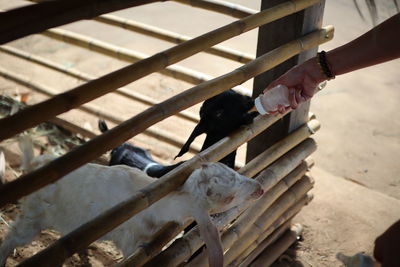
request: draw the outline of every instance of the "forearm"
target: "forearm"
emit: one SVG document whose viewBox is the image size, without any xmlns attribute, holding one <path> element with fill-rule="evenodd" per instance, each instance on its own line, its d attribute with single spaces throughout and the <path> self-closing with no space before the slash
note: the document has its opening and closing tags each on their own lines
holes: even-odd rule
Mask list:
<svg viewBox="0 0 400 267">
<path fill-rule="evenodd" d="M 397 14 L 356 39 L 342 46 L 327 52 L 327 59 L 334 74 L 338 75 L 342 74 L 391 60 L 395 59 L 400 57 L 400 40 L 399 36 L 400 30 L 400 14 Z"/>
</svg>

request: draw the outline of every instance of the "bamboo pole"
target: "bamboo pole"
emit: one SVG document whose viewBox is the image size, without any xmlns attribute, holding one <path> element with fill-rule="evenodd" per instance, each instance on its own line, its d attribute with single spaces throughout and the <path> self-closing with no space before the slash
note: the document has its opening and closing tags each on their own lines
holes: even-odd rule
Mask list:
<svg viewBox="0 0 400 267">
<path fill-rule="evenodd" d="M 158 70 L 166 67 L 220 42 L 259 26 L 317 3 L 320 0 L 298 0 L 294 3 L 290 1 L 230 24 L 159 53 L 149 58 L 145 59 L 87 83 L 49 100 L 33 106 L 26 110 L 0 120 L 0 129 L 8 129 L 0 132 L 0 141 L 10 137 L 15 134 L 31 127 L 47 119 L 58 115 L 92 100 Z M 219 77 L 205 83 L 199 87 L 213 87 L 220 86 L 218 83 L 224 81 L 220 88 L 224 88 L 212 94 L 209 97 L 221 92 L 226 88 L 231 88 L 271 68 L 302 51 L 332 39 L 333 35 L 333 27 L 328 27 L 308 35 L 278 48 L 228 74 Z M 198 103 L 206 98 L 191 100 L 189 106 Z"/>
<path fill-rule="evenodd" d="M 192 37 L 187 36 L 183 35 L 170 31 L 152 26 L 139 22 L 127 19 L 112 15 L 103 15 L 93 19 L 96 21 L 110 25 L 121 27 L 127 30 L 132 31 L 139 33 L 172 43 L 179 44 L 190 40 Z M 245 53 L 226 47 L 219 45 L 204 50 L 204 52 L 221 57 L 242 63 L 247 63 L 255 59 L 255 56 L 247 53 Z"/>
<path fill-rule="evenodd" d="M 251 205 L 247 210 L 243 212 L 233 224 L 221 234 L 221 239 L 224 251 L 227 250 L 249 230 L 260 215 L 264 212 L 282 195 L 302 177 L 303 177 L 307 170 L 301 164 L 300 166 L 293 171 L 277 184 L 265 193 L 261 199 Z M 203 251 L 186 266 L 207 266 L 208 262 L 207 261 L 208 250 L 203 248 Z"/>
<path fill-rule="evenodd" d="M 264 168 L 276 160 L 298 144 L 299 142 L 299 133 L 306 133 L 302 128 L 306 128 L 311 127 L 311 131 L 309 130 L 307 135 L 303 138 L 300 138 L 302 142 L 306 138 L 312 133 L 319 129 L 319 124 L 315 122 L 310 122 L 309 125 L 306 125 L 294 132 L 283 140 L 281 141 L 282 147 L 277 146 L 267 149 L 264 153 L 270 157 L 263 156 L 264 162 L 259 159 L 254 159 L 258 165 L 262 165 Z M 302 164 L 298 163 L 301 164 L 293 171 L 289 175 L 285 180 L 284 186 L 291 183 L 293 176 L 300 178 L 302 175 L 297 175 L 299 172 L 304 174 L 307 169 L 308 164 L 304 163 Z M 244 168 L 239 169 L 239 172 L 250 177 L 256 174 L 245 170 L 249 168 Z M 238 214 L 231 214 L 233 215 L 224 218 L 224 221 L 232 221 Z M 266 191 L 276 185 L 272 182 L 270 182 L 265 189 Z M 273 196 L 279 193 L 276 193 L 271 192 L 267 195 Z M 144 258 L 147 261 L 151 258 L 149 257 L 145 258 L 144 257 L 140 259 L 144 262 Z M 291 146 L 288 146 L 288 140 L 292 140 Z M 135 257 L 139 257 L 139 255 L 135 255 L 134 257 L 129 257 L 136 261 Z M 275 150 L 280 150 L 282 153 L 276 153 Z M 275 181 L 275 183 L 279 183 L 277 179 L 273 180 L 270 181 Z M 256 165 L 251 162 L 247 163 L 249 164 Z M 165 240 L 164 243 L 166 243 L 170 240 Z M 179 230 L 183 231 L 183 228 Z M 271 178 L 271 176 L 268 177 Z M 279 186 L 282 187 L 282 185 Z M 241 208 L 244 209 L 244 207 Z"/>
<path fill-rule="evenodd" d="M 232 265 L 228 265 L 231 266 L 235 266 L 244 267 L 249 266 L 252 261 L 261 253 L 264 248 L 268 246 L 274 242 L 281 236 L 290 228 L 291 224 L 291 219 L 287 221 L 280 226 L 269 236 L 255 249 L 253 251 L 249 252 L 247 250 L 243 253 L 237 258 L 235 260 Z M 261 245 L 264 246 L 262 250 L 259 251 L 259 247 L 261 249 Z M 238 264 L 240 261 L 240 265 Z M 247 257 L 245 256 L 248 255 Z"/>
<path fill-rule="evenodd" d="M 131 63 L 139 61 L 149 57 L 149 56 L 143 53 L 122 47 L 80 34 L 62 29 L 51 29 L 41 33 L 44 35 L 51 38 L 86 49 L 93 51 L 121 60 Z M 212 79 L 212 76 L 178 65 L 173 65 L 157 71 L 163 74 L 192 84 L 198 84 L 208 80 Z"/>
<path fill-rule="evenodd" d="M 329 28 L 314 32 L 278 48 L 237 69 L 232 72 L 196 86 L 146 110 L 103 134 L 89 141 L 80 147 L 36 170 L 4 186 L 0 191 L 0 206 L 13 201 L 59 179 L 64 175 L 115 147 L 161 120 L 217 94 L 270 68 L 294 54 L 299 50 L 307 48 L 332 35 Z M 39 104 L 30 107 L 6 118 L 0 120 L 0 129 L 8 130 L 17 123 L 24 129 L 29 127 L 32 121 L 39 122 L 52 118 L 48 114 L 36 113 Z M 165 187 L 172 191 L 186 179 L 181 177 L 177 182 Z M 283 115 L 266 116 L 267 119 L 262 118 L 258 121 L 270 119 L 272 121 L 276 120 Z M 51 113 L 56 104 L 61 104 L 57 101 L 52 101 L 47 113 Z M 14 126 L 11 131 L 4 131 L 0 132 L 3 137 L 19 128 Z M 161 190 L 157 200 L 165 195 L 168 191 Z M 221 150 L 216 155 L 232 152 L 235 148 L 229 151 Z M 53 99 L 63 99 L 66 94 L 59 95 Z M 262 127 L 258 127 L 264 129 L 270 124 L 267 123 Z M 245 133 L 245 137 L 253 134 Z M 47 100 L 41 103 L 49 103 Z M 27 123 L 21 125 L 21 121 Z M 37 119 L 38 114 L 42 117 Z M 71 98 L 77 102 L 76 98 Z"/>
<path fill-rule="evenodd" d="M 96 79 L 96 77 L 90 75 L 77 70 L 73 68 L 69 68 L 62 65 L 38 56 L 31 54 L 10 46 L 0 46 L 0 51 L 29 61 L 62 73 L 66 74 L 70 76 L 86 82 L 92 80 Z M 113 92 L 130 99 L 135 100 L 147 105 L 151 106 L 157 104 L 157 102 L 145 95 L 139 93 L 133 92 L 129 89 L 123 87 Z M 198 116 L 187 111 L 182 111 L 176 115 L 190 121 L 197 123 L 200 121 Z"/>
<path fill-rule="evenodd" d="M 243 18 L 253 14 L 257 13 L 257 11 L 240 5 L 231 3 L 226 1 L 216 0 L 175 0 L 173 1 L 177 2 L 195 7 L 201 8 L 212 11 L 231 16 L 235 18 Z"/>
<path fill-rule="evenodd" d="M 6 70 L 0 67 L 0 76 L 18 83 L 23 85 L 35 91 L 46 95 L 50 97 L 55 96 L 58 92 L 48 87 L 33 82 L 26 78 L 12 72 Z M 179 137 L 172 135 L 167 132 L 163 130 L 152 127 L 145 130 L 142 133 L 157 139 L 165 142 L 178 148 L 181 148 L 186 141 Z M 120 124 L 123 123 L 123 120 L 119 119 L 119 117 L 110 113 L 106 112 L 102 109 L 91 103 L 87 103 L 77 108 L 78 109 L 101 118 L 106 119 L 116 124 Z M 193 153 L 197 153 L 201 150 L 200 145 L 194 144 L 188 149 Z"/>
<path fill-rule="evenodd" d="M 300 127 L 295 131 L 276 143 L 245 165 L 241 172 L 248 176 L 253 176 L 261 171 L 275 160 L 292 148 L 320 129 L 320 122 L 314 119 Z M 266 162 L 266 165 L 260 164 L 258 162 Z M 273 153 L 277 155 L 271 155 L 270 153 Z"/>
<path fill-rule="evenodd" d="M 236 258 L 229 266 L 241 266 L 239 267 L 249 266 L 249 263 L 256 257 L 268 246 L 270 245 L 269 241 L 272 239 L 270 237 L 274 235 L 278 228 L 287 222 L 290 222 L 302 209 L 305 206 L 313 199 L 313 193 L 306 193 L 308 194 L 293 206 L 283 213 L 284 214 L 262 233 L 245 251 L 241 253 L 241 255 Z"/>
<path fill-rule="evenodd" d="M 293 186 L 284 194 L 270 207 L 263 213 L 259 217 L 253 225 L 252 224 L 251 230 L 242 235 L 239 241 L 235 242 L 225 254 L 225 264 L 229 264 L 238 256 L 249 246 L 276 220 L 291 206 L 300 200 L 313 186 L 313 182 L 311 178 L 307 176 L 305 176 L 300 180 Z"/>
<path fill-rule="evenodd" d="M 253 267 L 260 267 L 269 266 L 283 253 L 295 242 L 302 231 L 302 229 L 301 225 L 296 225 L 292 227 L 291 227 L 290 231 L 288 231 L 278 240 L 273 244 L 259 256 L 259 258 L 253 262 L 250 266 Z"/>
<path fill-rule="evenodd" d="M 62 25 L 83 19 L 87 19 L 98 16 L 102 14 L 115 11 L 126 8 L 154 2 L 157 2 L 153 0 L 133 0 L 129 1 L 111 0 L 107 1 L 99 0 L 86 1 L 76 0 L 61 0 L 57 1 L 48 1 L 41 3 L 17 8 L 4 12 L 0 13 L 0 45 L 16 39 L 54 27 Z"/>
<path fill-rule="evenodd" d="M 148 243 L 144 244 L 137 249 L 134 253 L 117 265 L 118 267 L 141 266 L 145 263 L 148 257 L 153 257 L 158 254 L 167 243 L 163 240 L 170 240 L 176 236 L 182 230 L 179 224 L 175 222 L 169 222 L 164 225 L 162 229 L 155 234 L 153 239 Z"/>
<path fill-rule="evenodd" d="M 164 264 L 168 261 L 168 266 L 177 266 L 187 259 L 204 244 L 197 227 L 193 229 L 182 238 L 177 240 L 166 250 L 162 252 L 150 261 L 146 266 L 156 266 L 159 264 Z M 271 171 L 265 172 L 265 175 L 268 175 L 269 180 L 278 181 L 287 175 L 307 157 L 315 150 L 315 143 L 308 139 L 290 151 L 267 168 Z M 236 218 L 243 210 L 250 205 L 241 205 L 236 208 L 224 213 L 214 222 L 219 230 L 222 228 Z M 265 191 L 269 190 L 267 186 Z"/>
</svg>

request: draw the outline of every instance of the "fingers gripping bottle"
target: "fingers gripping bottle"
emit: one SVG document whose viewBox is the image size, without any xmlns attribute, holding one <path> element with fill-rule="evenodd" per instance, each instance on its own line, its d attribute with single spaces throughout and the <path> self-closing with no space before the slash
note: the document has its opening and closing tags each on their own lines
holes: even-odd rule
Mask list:
<svg viewBox="0 0 400 267">
<path fill-rule="evenodd" d="M 278 110 L 278 105 L 281 105 L 286 107 L 290 106 L 289 99 L 289 92 L 288 88 L 284 85 L 277 85 L 270 90 L 256 98 L 255 101 L 255 106 L 257 110 L 261 115 L 270 114 L 270 113 Z"/>
</svg>

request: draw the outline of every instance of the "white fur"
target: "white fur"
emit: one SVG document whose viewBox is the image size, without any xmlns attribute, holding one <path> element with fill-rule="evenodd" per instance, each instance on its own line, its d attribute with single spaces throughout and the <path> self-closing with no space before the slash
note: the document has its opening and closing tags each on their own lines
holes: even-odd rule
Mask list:
<svg viewBox="0 0 400 267">
<path fill-rule="evenodd" d="M 6 163 L 4 154 L 0 149 L 0 186 L 6 182 L 5 179 L 5 173 Z"/>
<path fill-rule="evenodd" d="M 156 180 L 137 169 L 122 165 L 112 166 L 105 166 L 89 163 L 65 176 L 57 182 L 41 189 L 23 199 L 21 213 L 3 242 L 0 249 L 0 266 L 5 263 L 6 258 L 15 247 L 27 244 L 44 229 L 53 229 L 65 234 L 73 230 L 103 212 L 130 197 L 132 193 L 142 188 Z M 104 236 L 102 239 L 112 240 L 125 256 L 130 255 L 141 243 L 149 241 L 152 235 L 158 231 L 166 222 L 173 221 L 182 224 L 194 217 L 199 225 L 207 246 L 214 247 L 222 254 L 219 250 L 220 245 L 218 232 L 217 236 L 204 233 L 205 229 L 214 228 L 208 215 L 210 211 L 215 212 L 221 212 L 248 200 L 255 199 L 261 196 L 262 192 L 260 185 L 255 181 L 240 175 L 224 165 L 219 163 L 209 163 L 204 165 L 199 169 L 195 170 L 180 189 L 169 194 Z M 55 157 L 49 156 L 41 156 L 29 161 L 30 168 L 35 169 L 51 161 Z M 25 157 L 33 156 L 23 148 Z M 219 262 L 210 265 L 219 266 Z"/>
</svg>

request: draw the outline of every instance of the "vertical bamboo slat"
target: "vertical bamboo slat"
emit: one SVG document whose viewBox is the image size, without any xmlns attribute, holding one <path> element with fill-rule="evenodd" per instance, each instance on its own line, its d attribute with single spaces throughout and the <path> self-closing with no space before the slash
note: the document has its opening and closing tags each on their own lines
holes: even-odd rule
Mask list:
<svg viewBox="0 0 400 267">
<path fill-rule="evenodd" d="M 62 73 L 66 74 L 70 76 L 86 82 L 92 80 L 96 79 L 96 77 L 90 75 L 77 70 L 73 68 L 68 68 L 63 65 L 56 63 L 46 59 L 23 51 L 10 46 L 0 46 L 0 51 L 29 61 Z M 121 87 L 113 93 L 115 93 L 133 100 L 135 100 L 147 105 L 151 106 L 157 104 L 156 101 L 146 96 L 139 93 L 134 92 L 130 89 Z M 187 111 L 182 111 L 176 115 L 193 122 L 198 123 L 199 119 L 198 116 Z"/>
<path fill-rule="evenodd" d="M 197 7 L 216 12 L 231 16 L 237 18 L 243 18 L 256 13 L 257 11 L 246 7 L 231 3 L 226 1 L 216 0 L 175 0 L 173 1 L 177 2 L 195 7 Z"/>
<path fill-rule="evenodd" d="M 78 20 L 91 18 L 106 13 L 126 8 L 145 4 L 155 2 L 154 0 L 135 0 L 129 1 L 111 0 L 107 1 L 97 0 L 86 1 L 76 0 L 60 0 L 56 1 L 48 1 L 37 4 L 14 9 L 0 13 L 0 44 L 3 44 L 19 38 L 51 28 L 73 22 Z"/>
<path fill-rule="evenodd" d="M 149 58 L 145 59 L 80 86 L 68 92 L 41 103 L 33 106 L 12 116 L 0 120 L 0 128 L 8 130 L 0 132 L 0 141 L 10 137 L 15 134 L 31 127 L 49 118 L 51 118 L 103 95 L 149 74 L 155 72 L 216 44 L 220 42 L 281 17 L 294 12 L 318 2 L 318 0 L 298 0 L 295 4 L 291 1 L 245 18 L 176 46 L 172 48 L 159 53 Z M 315 36 L 306 42 L 311 36 L 291 44 L 291 50 L 287 45 L 280 48 L 281 51 L 284 47 L 292 51 L 286 55 L 279 53 L 280 55 L 268 53 L 266 57 L 261 57 L 230 73 L 241 72 L 244 78 L 230 81 L 226 89 L 242 83 L 246 80 L 246 72 L 253 72 L 255 76 L 275 65 L 267 62 L 261 63 L 266 59 L 277 64 L 296 54 L 296 52 L 306 50 L 313 46 L 330 40 L 333 36 L 333 27 L 321 30 L 319 36 Z M 222 78 L 220 77 L 203 84 L 213 83 L 213 85 Z M 227 77 L 231 80 L 230 75 L 225 75 L 221 77 Z M 263 65 L 263 68 L 258 71 L 256 70 Z M 249 71 L 251 67 L 254 71 Z M 192 105 L 197 102 L 191 102 Z"/>
<path fill-rule="evenodd" d="M 51 88 L 41 85 L 40 85 L 12 72 L 6 70 L 0 67 L 0 75 L 8 79 L 23 85 L 35 91 L 46 95 L 50 97 L 54 96 L 58 93 Z M 154 128 L 149 128 L 142 132 L 142 133 L 157 139 L 163 141 L 180 149 L 186 141 L 179 137 L 173 135 L 163 130 L 159 129 L 152 127 Z M 108 112 L 103 111 L 104 109 L 100 108 L 95 105 L 91 103 L 87 103 L 77 108 L 89 114 L 92 114 L 100 118 L 108 120 L 116 124 L 120 124 L 124 122 L 119 117 Z M 198 153 L 201 148 L 198 144 L 193 144 L 188 150 L 193 153 Z"/>
</svg>

